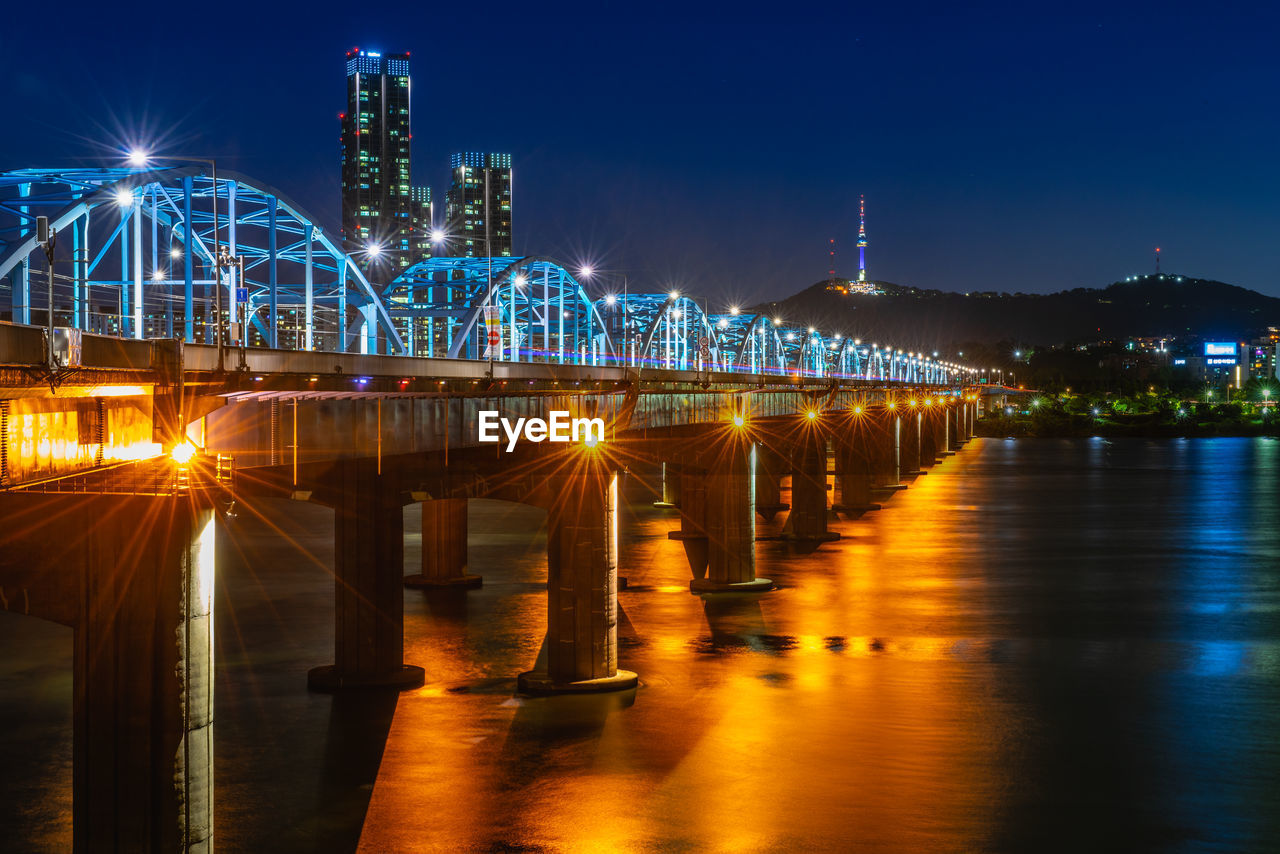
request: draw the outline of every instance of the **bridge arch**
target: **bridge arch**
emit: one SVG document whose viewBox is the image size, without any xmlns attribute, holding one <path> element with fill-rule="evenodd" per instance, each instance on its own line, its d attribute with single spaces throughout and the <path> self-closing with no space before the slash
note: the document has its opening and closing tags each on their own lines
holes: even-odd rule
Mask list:
<svg viewBox="0 0 1280 854">
<path fill-rule="evenodd" d="M 495 360 L 552 362 L 572 364 L 604 364 L 614 358 L 614 347 L 599 311 L 584 288 L 562 264 L 545 256 L 491 258 L 459 257 L 430 258 L 404 269 L 381 293 L 410 355 L 458 358 L 486 358 L 487 344 L 484 317 L 486 307 L 494 308 L 501 343 L 492 351 Z"/>
<path fill-rule="evenodd" d="M 786 356 L 787 369 L 792 373 L 808 377 L 820 377 L 826 375 L 828 346 L 823 338 L 814 328 L 782 327 L 779 331 Z"/>
<path fill-rule="evenodd" d="M 357 338 L 362 351 L 406 352 L 387 311 L 362 271 L 300 206 L 271 186 L 238 172 L 223 170 L 215 183 L 209 166 L 189 163 L 166 167 L 64 169 L 36 168 L 0 172 L 0 282 L 7 280 L 13 321 L 31 324 L 34 314 L 48 317 L 47 285 L 31 282 L 34 271 L 46 263 L 35 232 L 37 216 L 45 215 L 57 233 L 53 305 L 55 325 L 132 338 L 171 337 L 213 343 L 219 325 L 214 312 L 216 286 L 221 285 L 226 323 L 246 320 L 250 344 L 304 350 L 348 350 Z M 215 265 L 214 204 L 218 209 L 217 243 L 231 254 L 244 257 L 243 281 L 238 269 Z M 236 300 L 237 292 L 247 297 L 247 308 Z"/>
<path fill-rule="evenodd" d="M 830 374 L 842 378 L 865 379 L 870 350 L 863 345 L 860 339 L 847 337 L 842 337 L 833 342 L 829 363 Z"/>
<path fill-rule="evenodd" d="M 776 323 L 763 314 L 741 314 L 720 314 L 711 316 L 711 320 L 718 334 L 725 369 L 738 372 L 781 374 L 787 371 L 786 355 Z"/>
<path fill-rule="evenodd" d="M 626 322 L 632 331 L 626 358 L 630 364 L 676 369 L 720 369 L 723 364 L 721 343 L 713 318 L 707 315 L 697 300 L 678 294 L 645 294 L 629 295 L 625 301 Z M 705 354 L 702 346 L 705 339 Z"/>
</svg>

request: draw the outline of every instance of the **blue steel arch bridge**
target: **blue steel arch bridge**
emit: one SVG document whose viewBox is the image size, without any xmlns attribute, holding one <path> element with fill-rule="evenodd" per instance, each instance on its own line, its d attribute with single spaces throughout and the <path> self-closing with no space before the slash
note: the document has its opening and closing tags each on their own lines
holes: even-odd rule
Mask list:
<svg viewBox="0 0 1280 854">
<path fill-rule="evenodd" d="M 751 312 L 710 313 L 704 301 L 679 292 L 594 296 L 565 265 L 549 257 L 431 258 L 408 267 L 387 284 L 371 282 L 357 262 L 314 218 L 277 189 L 250 176 L 186 163 L 170 167 L 32 168 L 0 172 L 0 312 L 14 323 L 46 325 L 129 338 L 178 338 L 190 343 L 225 343 L 290 350 L 348 352 L 585 365 L 613 365 L 929 384 L 950 384 L 963 374 L 961 366 L 890 346 L 789 324 L 782 319 Z M 35 223 L 42 215 L 57 232 L 52 282 Z M 218 263 L 218 246 L 240 263 Z"/>
</svg>

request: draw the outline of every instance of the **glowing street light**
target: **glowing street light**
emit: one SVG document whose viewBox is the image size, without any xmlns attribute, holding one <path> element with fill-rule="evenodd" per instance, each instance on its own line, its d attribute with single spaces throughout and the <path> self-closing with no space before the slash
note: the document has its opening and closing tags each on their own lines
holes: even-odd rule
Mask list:
<svg viewBox="0 0 1280 854">
<path fill-rule="evenodd" d="M 129 189 L 122 187 L 115 190 L 114 199 L 117 205 L 121 207 L 128 208 L 132 207 L 134 200 L 134 193 Z"/>
<path fill-rule="evenodd" d="M 444 230 L 437 228 L 431 230 L 430 235 L 430 239 L 433 244 L 442 244 L 445 240 L 445 235 Z"/>
<path fill-rule="evenodd" d="M 674 300 L 678 299 L 680 295 L 678 290 L 672 290 L 669 294 L 670 299 Z"/>
<path fill-rule="evenodd" d="M 730 313 L 735 316 L 740 314 L 740 308 L 735 305 L 730 307 Z"/>
<path fill-rule="evenodd" d="M 139 148 L 132 148 L 127 155 L 127 160 L 130 165 L 136 167 L 147 167 L 149 160 L 149 152 Z"/>
<path fill-rule="evenodd" d="M 579 274 L 585 278 L 590 278 L 594 272 L 593 268 L 589 265 L 584 265 L 579 269 Z"/>
<path fill-rule="evenodd" d="M 186 465 L 195 455 L 197 451 L 195 447 L 189 442 L 184 442 L 175 446 L 170 452 L 170 456 L 173 461 L 180 465 Z"/>
<path fill-rule="evenodd" d="M 170 254 L 171 259 L 178 259 L 182 257 L 182 250 L 176 246 L 171 249 Z"/>
<path fill-rule="evenodd" d="M 613 294 L 609 294 L 605 296 L 605 301 L 607 305 L 612 306 L 617 302 L 617 297 Z"/>
</svg>

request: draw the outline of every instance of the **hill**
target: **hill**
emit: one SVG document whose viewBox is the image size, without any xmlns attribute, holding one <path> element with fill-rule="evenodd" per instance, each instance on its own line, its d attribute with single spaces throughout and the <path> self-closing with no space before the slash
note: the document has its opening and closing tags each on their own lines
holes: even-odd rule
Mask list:
<svg viewBox="0 0 1280 854">
<path fill-rule="evenodd" d="M 908 349 L 944 346 L 949 342 L 1013 340 L 1029 345 L 1049 345 L 1072 341 L 1142 337 L 1175 337 L 1194 336 L 1232 340 L 1250 336 L 1280 323 L 1280 299 L 1218 281 L 1164 274 L 1146 276 L 1097 289 L 1081 288 L 1044 295 L 987 292 L 963 294 L 914 288 L 881 281 L 875 283 L 881 293 L 868 295 L 829 290 L 832 280 L 822 281 L 782 301 L 755 307 L 795 325 L 814 325 L 827 332 L 879 339 Z"/>
</svg>

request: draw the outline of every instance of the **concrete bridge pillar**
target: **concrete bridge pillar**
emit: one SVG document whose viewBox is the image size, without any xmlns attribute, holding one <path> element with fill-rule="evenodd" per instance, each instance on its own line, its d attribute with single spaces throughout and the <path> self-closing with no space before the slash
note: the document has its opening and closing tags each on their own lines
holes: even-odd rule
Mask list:
<svg viewBox="0 0 1280 854">
<path fill-rule="evenodd" d="M 961 448 L 965 441 L 962 428 L 962 415 L 963 405 L 953 399 L 948 398 L 948 404 L 944 410 L 947 417 L 947 442 L 945 449 L 951 452 L 955 452 Z"/>
<path fill-rule="evenodd" d="M 781 477 L 787 463 L 775 448 L 760 442 L 756 447 L 755 492 L 755 510 L 765 522 L 772 521 L 778 512 L 789 510 L 791 505 L 781 502 Z"/>
<path fill-rule="evenodd" d="M 851 415 L 847 424 L 838 429 L 834 437 L 834 450 L 837 476 L 838 494 L 832 509 L 842 512 L 855 513 L 881 509 L 881 505 L 871 501 L 873 482 L 871 420 L 860 405 Z"/>
<path fill-rule="evenodd" d="M 411 588 L 456 587 L 476 587 L 482 584 L 482 576 L 468 574 L 468 530 L 467 499 L 462 497 L 422 501 L 422 573 L 404 577 L 404 585 Z"/>
<path fill-rule="evenodd" d="M 404 567 L 402 495 L 396 475 L 379 473 L 374 460 L 352 459 L 337 461 L 323 493 L 335 509 L 335 664 L 312 669 L 308 675 L 308 687 L 322 692 L 358 688 L 381 688 L 410 689 L 424 684 L 423 669 L 403 663 L 403 601 Z"/>
<path fill-rule="evenodd" d="M 213 660 L 214 510 L 192 493 L 160 496 L 9 493 L 0 495 L 0 586 L 6 607 L 73 626 L 73 851 L 207 852 L 213 849 Z"/>
<path fill-rule="evenodd" d="M 772 580 L 755 576 L 755 477 L 758 446 L 744 435 L 736 433 L 720 438 L 703 450 L 702 460 L 706 467 L 706 527 L 708 551 L 707 577 L 690 581 L 690 592 L 701 593 L 732 592 L 762 592 L 773 588 Z"/>
<path fill-rule="evenodd" d="M 518 679 L 519 691 L 530 694 L 587 693 L 635 688 L 637 674 L 617 668 L 617 511 L 618 489 L 616 472 L 593 451 L 576 445 L 569 452 L 575 457 L 548 478 L 548 628 L 546 640 L 546 669 L 522 673 Z"/>
<path fill-rule="evenodd" d="M 707 471 L 692 464 L 684 464 L 679 469 L 679 492 L 682 500 L 680 508 L 680 530 L 668 532 L 668 538 L 681 541 L 694 578 L 701 579 L 706 577 L 709 558 L 709 551 L 707 527 Z"/>
<path fill-rule="evenodd" d="M 939 441 L 938 430 L 940 423 L 938 408 L 934 406 L 926 406 L 921 408 L 920 417 L 920 432 L 919 465 L 922 470 L 930 468 L 937 463 L 939 449 Z"/>
<path fill-rule="evenodd" d="M 660 465 L 660 499 L 652 503 L 656 507 L 679 507 L 681 502 L 681 492 L 683 484 L 679 467 L 664 460 Z"/>
<path fill-rule="evenodd" d="M 899 437 L 900 447 L 900 458 L 902 462 L 902 475 L 907 476 L 921 475 L 923 467 L 920 462 L 922 457 L 923 419 L 920 402 L 916 400 L 914 404 L 908 403 L 902 412 Z"/>
<path fill-rule="evenodd" d="M 899 448 L 900 422 L 898 408 L 891 409 L 887 407 L 870 410 L 868 418 L 867 443 L 874 487 L 881 490 L 894 490 L 906 487 L 900 483 L 899 460 Z"/>
<path fill-rule="evenodd" d="M 799 540 L 828 541 L 839 539 L 840 535 L 827 529 L 827 487 L 828 453 L 826 430 L 816 419 L 804 424 L 799 433 L 792 441 L 791 449 L 792 469 L 792 507 L 784 529 L 784 537 Z"/>
</svg>

